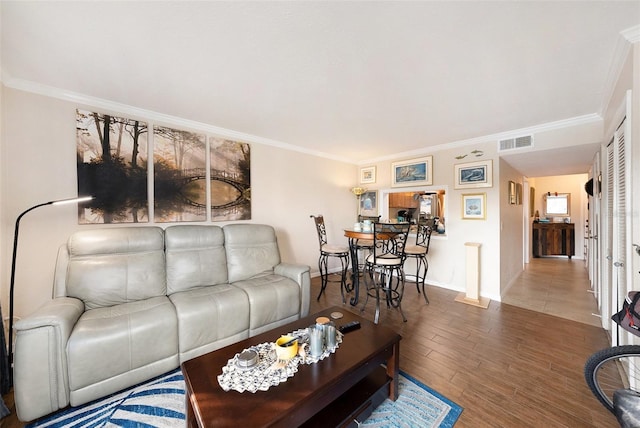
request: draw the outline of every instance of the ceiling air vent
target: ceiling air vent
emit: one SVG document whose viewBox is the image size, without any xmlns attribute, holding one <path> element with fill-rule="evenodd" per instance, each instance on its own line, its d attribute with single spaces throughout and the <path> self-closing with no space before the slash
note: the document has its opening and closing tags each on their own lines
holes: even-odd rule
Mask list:
<svg viewBox="0 0 640 428">
<path fill-rule="evenodd" d="M 531 135 L 527 136 L 524 136 L 510 139 L 500 140 L 499 143 L 498 151 L 504 151 L 524 148 L 533 147 L 533 139 Z"/>
</svg>

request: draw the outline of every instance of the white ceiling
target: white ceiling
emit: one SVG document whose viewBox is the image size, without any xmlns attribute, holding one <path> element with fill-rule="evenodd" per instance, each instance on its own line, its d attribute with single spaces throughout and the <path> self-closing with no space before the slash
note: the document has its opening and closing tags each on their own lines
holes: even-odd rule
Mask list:
<svg viewBox="0 0 640 428">
<path fill-rule="evenodd" d="M 296 2 L 146 1 L 31 2 L 2 0 L 1 5 L 2 76 L 4 83 L 28 82 L 206 124 L 317 152 L 356 163 L 426 148 L 598 113 L 606 100 L 614 53 L 621 31 L 640 24 L 640 1 L 476 1 L 462 2 L 440 1 L 300 1 Z M 577 156 L 569 153 L 565 162 L 575 161 Z M 586 165 L 590 164 L 595 149 L 587 156 Z"/>
</svg>

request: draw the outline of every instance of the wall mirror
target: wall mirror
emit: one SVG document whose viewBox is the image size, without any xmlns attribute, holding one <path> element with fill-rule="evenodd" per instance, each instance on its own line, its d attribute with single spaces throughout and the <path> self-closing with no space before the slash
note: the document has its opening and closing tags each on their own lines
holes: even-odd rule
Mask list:
<svg viewBox="0 0 640 428">
<path fill-rule="evenodd" d="M 570 193 L 564 193 L 562 194 L 548 194 L 544 195 L 544 212 L 545 216 L 570 216 Z"/>
</svg>

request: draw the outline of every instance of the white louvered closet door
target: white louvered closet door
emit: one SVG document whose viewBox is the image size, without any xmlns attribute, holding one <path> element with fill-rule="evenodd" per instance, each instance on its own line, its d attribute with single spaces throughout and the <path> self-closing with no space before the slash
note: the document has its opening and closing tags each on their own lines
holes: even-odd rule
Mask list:
<svg viewBox="0 0 640 428">
<path fill-rule="evenodd" d="M 606 156 L 606 177 L 604 193 L 605 199 L 604 214 L 603 218 L 604 226 L 602 229 L 604 239 L 602 241 L 603 245 L 602 274 L 603 293 L 602 295 L 601 310 L 603 326 L 606 330 L 611 330 L 612 323 L 608 314 L 613 314 L 618 306 L 618 294 L 615 286 L 613 270 L 613 261 L 614 209 L 614 186 L 615 182 L 614 177 L 614 139 L 607 145 Z M 617 340 L 615 337 L 611 340 L 616 344 Z"/>
<path fill-rule="evenodd" d="M 628 232 L 631 228 L 630 197 L 628 186 L 630 179 L 627 167 L 629 156 L 629 149 L 625 137 L 627 130 L 627 119 L 624 119 L 616 131 L 613 140 L 607 150 L 608 156 L 609 199 L 608 203 L 610 216 L 609 227 L 610 234 L 608 239 L 611 251 L 610 252 L 609 267 L 611 274 L 612 296 L 612 309 L 611 313 L 615 313 L 621 306 L 631 286 L 630 252 L 631 245 L 628 239 Z M 612 334 L 612 345 L 630 344 L 633 338 L 626 334 Z"/>
</svg>

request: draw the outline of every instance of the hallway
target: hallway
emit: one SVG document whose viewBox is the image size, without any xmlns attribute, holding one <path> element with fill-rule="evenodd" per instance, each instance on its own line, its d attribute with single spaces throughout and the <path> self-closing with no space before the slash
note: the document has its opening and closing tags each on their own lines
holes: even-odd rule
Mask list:
<svg viewBox="0 0 640 428">
<path fill-rule="evenodd" d="M 531 262 L 525 265 L 524 271 L 502 298 L 502 303 L 508 304 L 535 311 L 592 325 L 597 327 L 601 327 L 600 319 L 596 299 L 591 291 L 587 268 L 584 260 L 576 259 L 569 260 L 565 257 L 546 257 L 542 258 L 532 258 Z"/>
</svg>

